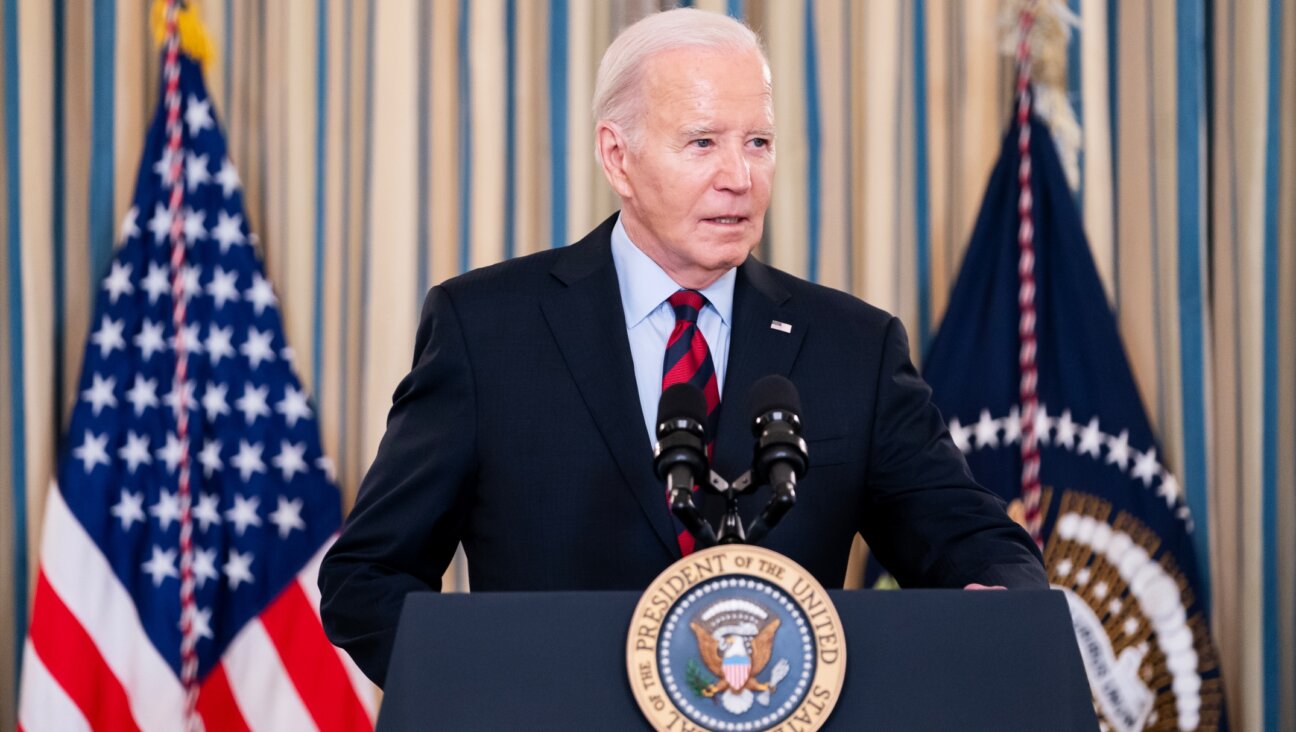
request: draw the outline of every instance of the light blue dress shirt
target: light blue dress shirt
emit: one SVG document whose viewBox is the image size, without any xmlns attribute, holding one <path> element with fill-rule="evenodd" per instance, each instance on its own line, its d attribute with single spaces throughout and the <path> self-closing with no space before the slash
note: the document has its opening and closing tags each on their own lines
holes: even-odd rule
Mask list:
<svg viewBox="0 0 1296 732">
<path fill-rule="evenodd" d="M 611 249 L 618 280 L 639 397 L 649 444 L 656 444 L 655 424 L 658 402 L 660 398 L 666 345 L 675 324 L 675 314 L 666 299 L 681 288 L 656 263 L 631 242 L 619 217 L 611 234 Z M 707 301 L 698 317 L 698 324 L 708 344 L 722 398 L 732 323 L 733 296 L 736 270 L 731 269 L 708 287 L 700 291 Z"/>
</svg>

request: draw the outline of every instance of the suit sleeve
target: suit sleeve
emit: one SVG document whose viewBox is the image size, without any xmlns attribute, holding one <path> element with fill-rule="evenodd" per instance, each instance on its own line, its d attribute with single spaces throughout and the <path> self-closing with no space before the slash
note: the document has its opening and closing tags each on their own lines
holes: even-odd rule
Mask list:
<svg viewBox="0 0 1296 732">
<path fill-rule="evenodd" d="M 1021 588 L 1048 588 L 1039 550 L 1024 530 L 1007 516 L 1001 499 L 976 483 L 931 399 L 931 391 L 910 361 L 907 336 L 899 319 L 892 317 L 886 330 L 876 393 L 866 492 L 860 531 L 878 559 L 904 587 L 962 587 L 971 582 Z"/>
<path fill-rule="evenodd" d="M 451 560 L 462 533 L 475 469 L 474 380 L 455 308 L 444 288 L 436 287 L 427 295 L 418 329 L 412 370 L 398 385 L 377 455 L 362 483 L 356 503 L 339 538 L 324 557 L 319 576 L 322 621 L 330 641 L 347 651 L 366 675 L 381 686 L 384 682 L 404 597 L 412 591 L 440 591 L 442 575 Z"/>
</svg>

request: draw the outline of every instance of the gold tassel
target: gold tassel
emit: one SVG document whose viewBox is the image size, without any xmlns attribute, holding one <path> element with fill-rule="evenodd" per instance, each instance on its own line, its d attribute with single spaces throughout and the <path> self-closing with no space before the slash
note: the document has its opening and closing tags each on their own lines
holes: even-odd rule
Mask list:
<svg viewBox="0 0 1296 732">
<path fill-rule="evenodd" d="M 202 66 L 204 71 L 214 57 L 215 47 L 201 19 L 196 0 L 190 0 L 181 3 L 177 13 L 177 26 L 180 42 L 180 51 Z M 166 38 L 166 14 L 167 0 L 154 0 L 150 16 L 155 39 L 159 46 L 164 45 Z"/>
<path fill-rule="evenodd" d="M 1072 33 L 1080 30 L 1080 20 L 1062 0 L 1011 0 L 1004 6 L 1000 21 L 1002 36 L 1001 52 L 1010 57 L 1015 57 L 1019 36 L 1019 14 L 1026 9 L 1033 11 L 1035 18 L 1029 40 L 1034 111 L 1048 126 L 1052 134 L 1065 175 L 1072 190 L 1079 190 L 1079 154 L 1083 139 L 1082 130 L 1067 94 L 1067 47 Z"/>
</svg>

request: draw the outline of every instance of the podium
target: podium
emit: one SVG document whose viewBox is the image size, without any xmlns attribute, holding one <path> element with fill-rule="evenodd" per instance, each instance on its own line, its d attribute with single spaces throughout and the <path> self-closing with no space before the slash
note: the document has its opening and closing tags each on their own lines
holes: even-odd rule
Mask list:
<svg viewBox="0 0 1296 732">
<path fill-rule="evenodd" d="M 903 590 L 899 591 L 829 591 L 843 622 L 847 643 L 847 669 L 841 697 L 824 730 L 1097 730 L 1097 722 L 1064 595 L 1054 591 Z M 633 698 L 626 672 L 626 636 L 639 594 L 635 592 L 411 594 L 405 602 L 377 726 L 378 730 L 649 730 Z"/>
</svg>

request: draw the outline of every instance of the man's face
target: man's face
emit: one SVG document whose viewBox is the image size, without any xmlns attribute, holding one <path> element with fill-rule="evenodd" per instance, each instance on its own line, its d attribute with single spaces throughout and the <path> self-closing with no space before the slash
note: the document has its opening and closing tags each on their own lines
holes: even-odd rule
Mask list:
<svg viewBox="0 0 1296 732">
<path fill-rule="evenodd" d="M 617 188 L 623 200 L 623 222 L 631 239 L 681 285 L 700 289 L 743 261 L 760 240 L 774 172 L 773 109 L 767 69 L 758 53 L 729 53 L 687 47 L 662 53 L 648 59 L 643 86 L 644 112 L 637 130 L 637 142 L 624 153 L 624 182 Z"/>
</svg>

